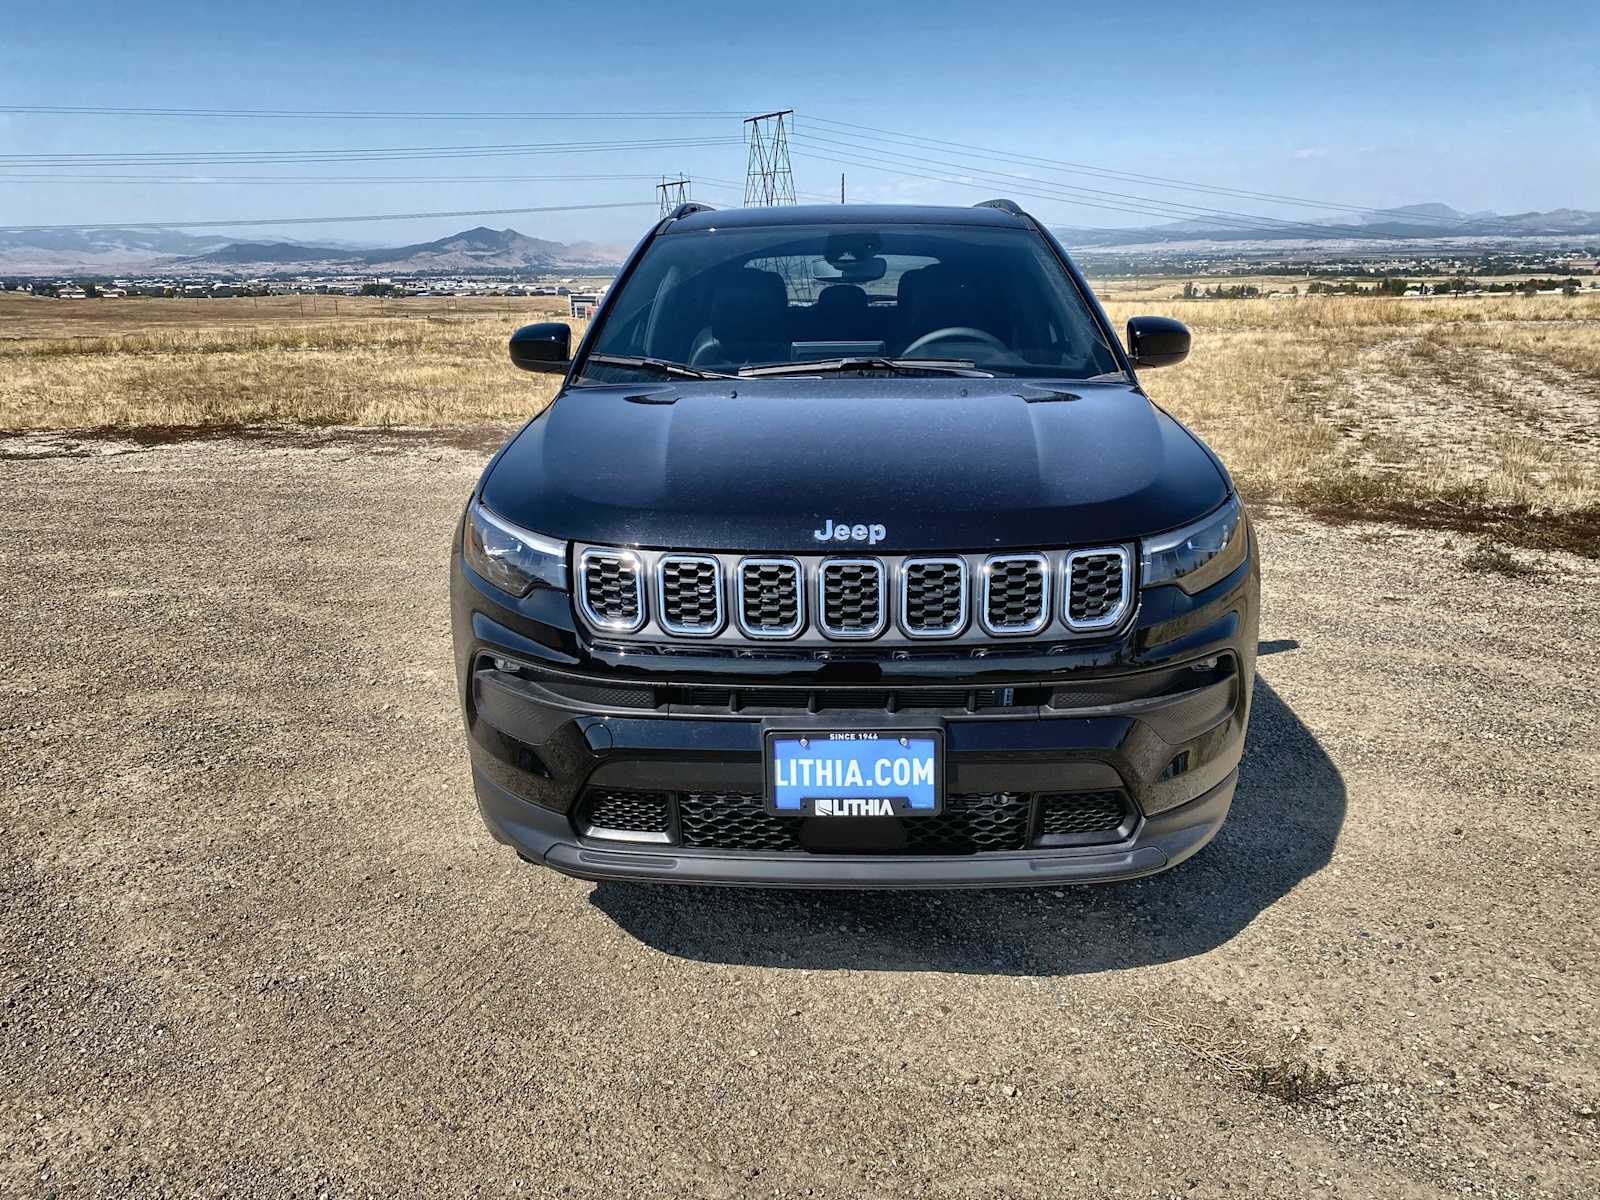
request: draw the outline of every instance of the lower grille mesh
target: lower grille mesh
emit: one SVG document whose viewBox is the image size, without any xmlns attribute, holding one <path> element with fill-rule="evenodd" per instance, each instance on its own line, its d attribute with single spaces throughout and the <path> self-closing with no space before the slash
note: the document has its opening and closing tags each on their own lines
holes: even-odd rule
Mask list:
<svg viewBox="0 0 1600 1200">
<path fill-rule="evenodd" d="M 636 832 L 665 833 L 670 830 L 670 793 L 629 790 L 608 790 L 592 789 L 587 793 L 582 811 L 587 824 L 601 829 Z"/>
<path fill-rule="evenodd" d="M 746 793 L 696 793 L 684 793 L 680 798 L 681 843 L 687 847 L 750 850 L 789 850 L 798 848 L 797 833 L 799 822 L 798 818 L 781 818 L 768 813 L 761 795 Z"/>
<path fill-rule="evenodd" d="M 1116 790 L 1105 790 L 1092 792 L 1040 794 L 1040 833 L 1049 836 L 1118 831 L 1128 814 L 1127 802 L 1123 792 Z"/>
<path fill-rule="evenodd" d="M 1023 794 L 948 795 L 944 812 L 936 817 L 892 818 L 904 834 L 906 850 L 912 853 L 965 853 L 1024 849 L 1028 839 L 1029 798 Z M 687 847 L 744 850 L 799 850 L 802 817 L 778 817 L 766 811 L 762 796 L 754 793 L 684 793 L 680 798 L 681 843 Z"/>
<path fill-rule="evenodd" d="M 1029 830 L 1034 808 L 1038 809 L 1037 837 L 1076 837 L 1078 844 L 1112 842 L 1120 838 L 1133 809 L 1121 789 L 1090 792 L 1027 794 L 956 794 L 947 796 L 943 813 L 929 817 L 859 819 L 858 826 L 891 835 L 878 849 L 916 854 L 960 854 L 1025 850 L 1035 835 Z M 809 830 L 844 828 L 833 819 L 775 815 L 767 811 L 762 794 L 747 792 L 661 792 L 621 789 L 589 789 L 579 805 L 578 827 L 623 832 L 666 834 L 672 830 L 674 804 L 677 811 L 678 843 L 685 848 L 742 851 L 806 851 Z"/>
<path fill-rule="evenodd" d="M 1029 798 L 1025 795 L 1008 793 L 995 795 L 959 795 L 947 797 L 945 811 L 936 817 L 911 819 L 903 822 L 909 850 L 920 853 L 1001 851 L 1024 849 L 1028 839 Z"/>
</svg>

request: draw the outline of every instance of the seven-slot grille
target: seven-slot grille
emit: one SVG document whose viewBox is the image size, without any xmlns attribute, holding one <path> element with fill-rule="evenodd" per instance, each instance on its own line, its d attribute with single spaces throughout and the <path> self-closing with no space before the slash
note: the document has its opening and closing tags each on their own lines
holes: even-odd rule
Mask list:
<svg viewBox="0 0 1600 1200">
<path fill-rule="evenodd" d="M 985 627 L 993 634 L 1031 634 L 1042 630 L 1049 620 L 1047 575 L 1049 561 L 1041 554 L 990 556 L 985 565 L 983 611 Z"/>
<path fill-rule="evenodd" d="M 819 575 L 819 623 L 824 633 L 834 637 L 863 638 L 875 636 L 883 630 L 886 612 L 882 563 L 872 559 L 831 559 L 823 562 Z"/>
<path fill-rule="evenodd" d="M 660 559 L 656 572 L 659 606 L 658 618 L 664 629 L 671 633 L 692 636 L 713 636 L 722 629 L 723 621 L 721 574 L 718 559 L 703 556 L 669 555 Z"/>
<path fill-rule="evenodd" d="M 608 630 L 630 632 L 643 625 L 645 617 L 643 597 L 643 570 L 638 555 L 630 551 L 586 549 L 579 559 L 579 597 L 584 613 L 595 625 Z"/>
<path fill-rule="evenodd" d="M 1119 621 L 1126 604 L 1131 580 L 1125 551 L 1119 548 L 1075 552 L 1068 555 L 1064 586 L 1064 614 L 1067 625 L 1074 630 L 1087 630 L 1107 627 Z"/>
<path fill-rule="evenodd" d="M 906 634 L 915 637 L 948 636 L 960 632 L 966 623 L 967 593 L 965 563 L 960 559 L 922 559 L 905 561 L 901 569 L 901 621 Z"/>
<path fill-rule="evenodd" d="M 738 610 L 740 626 L 745 634 L 754 637 L 789 637 L 799 632 L 804 622 L 804 593 L 800 563 L 792 559 L 744 559 L 740 566 L 738 577 Z"/>
<path fill-rule="evenodd" d="M 804 646 L 819 641 L 940 639 L 976 642 L 988 637 L 1048 637 L 1052 628 L 1081 636 L 1104 635 L 1122 626 L 1135 606 L 1137 584 L 1130 545 L 1064 551 L 870 557 L 748 556 L 583 546 L 577 547 L 575 601 L 586 623 L 600 632 L 655 638 L 663 636 L 724 640 L 799 639 Z"/>
</svg>

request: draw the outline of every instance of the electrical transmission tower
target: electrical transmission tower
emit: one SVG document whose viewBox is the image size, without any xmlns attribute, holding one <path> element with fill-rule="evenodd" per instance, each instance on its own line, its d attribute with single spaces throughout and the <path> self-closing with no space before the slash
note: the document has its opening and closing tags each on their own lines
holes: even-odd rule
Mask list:
<svg viewBox="0 0 1600 1200">
<path fill-rule="evenodd" d="M 796 201 L 788 139 L 788 119 L 793 117 L 793 110 L 783 110 L 745 119 L 749 152 L 744 202 L 746 206 L 795 205 Z"/>
<path fill-rule="evenodd" d="M 690 200 L 690 180 L 680 174 L 679 178 L 670 180 L 664 177 L 657 187 L 660 203 L 660 217 L 666 217 L 680 205 Z"/>
</svg>

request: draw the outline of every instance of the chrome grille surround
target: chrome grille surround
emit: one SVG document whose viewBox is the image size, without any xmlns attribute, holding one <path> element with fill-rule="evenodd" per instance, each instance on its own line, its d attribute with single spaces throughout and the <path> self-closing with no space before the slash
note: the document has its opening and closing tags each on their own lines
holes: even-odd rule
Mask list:
<svg viewBox="0 0 1600 1200">
<path fill-rule="evenodd" d="M 981 588 L 980 613 L 984 629 L 995 636 L 1022 636 L 1039 633 L 1050 623 L 1051 561 L 1042 553 L 990 555 L 984 562 Z M 1014 615 L 1021 619 L 1009 619 Z"/>
<path fill-rule="evenodd" d="M 908 558 L 901 563 L 899 571 L 898 614 L 901 629 L 907 636 L 915 638 L 938 638 L 955 636 L 965 628 L 968 618 L 968 583 L 966 561 L 960 558 Z M 913 602 L 910 592 L 913 586 L 931 586 L 923 580 L 913 582 L 913 573 L 938 570 L 941 576 L 947 577 L 950 567 L 955 569 L 956 612 L 953 619 L 940 624 L 921 623 L 913 619 Z M 941 615 L 948 609 L 950 585 L 945 577 L 931 585 L 946 589 L 937 602 Z"/>
<path fill-rule="evenodd" d="M 579 625 L 599 640 L 645 642 L 687 656 L 766 646 L 770 655 L 825 656 L 830 647 L 850 656 L 850 644 L 960 652 L 1007 643 L 1020 652 L 1027 643 L 1111 638 L 1128 626 L 1140 605 L 1138 551 L 1133 543 L 1028 551 L 917 552 L 852 555 L 632 548 L 580 543 L 572 546 L 572 601 Z M 717 587 L 696 589 L 676 577 L 696 574 L 717 579 Z M 846 604 L 843 611 L 826 609 L 832 580 L 832 600 Z M 1084 586 L 1075 594 L 1072 584 L 1075 572 Z M 681 594 L 689 603 L 677 608 L 674 597 Z M 963 575 L 959 589 L 951 577 Z"/>
<path fill-rule="evenodd" d="M 1131 603 L 1133 586 L 1131 556 L 1125 546 L 1110 546 L 1098 548 L 1072 551 L 1066 555 L 1062 578 L 1061 620 L 1071 631 L 1084 632 L 1113 628 L 1122 622 Z"/>
<path fill-rule="evenodd" d="M 748 557 L 740 560 L 735 575 L 736 600 L 735 604 L 738 626 L 750 638 L 777 639 L 794 637 L 806 626 L 804 571 L 798 560 L 786 557 Z M 751 620 L 752 605 L 761 613 L 773 613 L 775 620 Z M 783 620 L 790 605 L 794 610 L 791 620 Z M 754 585 L 751 580 L 752 571 L 756 577 Z"/>
<path fill-rule="evenodd" d="M 821 562 L 817 571 L 817 626 L 827 637 L 842 639 L 866 639 L 878 636 L 886 628 L 888 600 L 886 593 L 883 564 L 875 558 L 828 558 Z M 869 615 L 871 624 L 856 624 Z M 830 588 L 836 593 L 830 600 Z M 860 596 L 851 596 L 852 589 Z"/>
<path fill-rule="evenodd" d="M 691 637 L 713 637 L 722 630 L 725 620 L 721 565 L 717 558 L 702 555 L 670 554 L 659 557 L 655 569 L 657 608 L 656 616 L 663 629 L 672 634 Z M 681 615 L 691 607 L 696 620 L 682 621 L 673 616 L 674 612 Z"/>
<path fill-rule="evenodd" d="M 631 550 L 587 548 L 579 555 L 576 597 L 582 613 L 595 627 L 610 632 L 631 633 L 640 629 L 646 622 L 644 570 L 639 554 Z M 600 612 L 596 602 L 615 610 L 614 614 Z"/>
</svg>

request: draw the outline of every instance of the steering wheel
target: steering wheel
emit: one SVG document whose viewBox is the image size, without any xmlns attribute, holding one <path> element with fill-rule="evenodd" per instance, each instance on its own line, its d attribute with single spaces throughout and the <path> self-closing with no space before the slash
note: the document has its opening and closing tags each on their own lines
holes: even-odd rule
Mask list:
<svg viewBox="0 0 1600 1200">
<path fill-rule="evenodd" d="M 1009 358 L 1011 353 L 1009 347 L 993 335 L 983 330 L 972 327 L 951 326 L 931 331 L 917 338 L 897 356 L 902 358 L 917 357 L 917 352 L 942 341 L 960 341 L 977 342 Z"/>
</svg>

